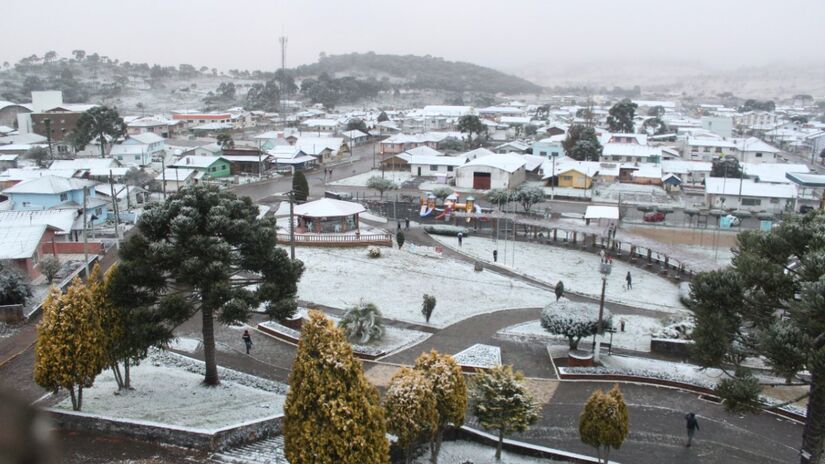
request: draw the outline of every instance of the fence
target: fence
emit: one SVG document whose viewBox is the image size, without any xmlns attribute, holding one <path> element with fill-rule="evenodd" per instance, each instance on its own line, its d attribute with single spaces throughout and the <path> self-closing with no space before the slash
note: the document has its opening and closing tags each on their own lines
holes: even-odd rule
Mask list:
<svg viewBox="0 0 825 464">
<path fill-rule="evenodd" d="M 356 234 L 336 234 L 294 234 L 294 243 L 298 246 L 341 247 L 375 245 L 381 245 L 392 246 L 392 236 L 388 233 L 366 234 L 354 235 Z M 278 234 L 277 239 L 280 244 L 290 244 L 290 234 Z"/>
</svg>

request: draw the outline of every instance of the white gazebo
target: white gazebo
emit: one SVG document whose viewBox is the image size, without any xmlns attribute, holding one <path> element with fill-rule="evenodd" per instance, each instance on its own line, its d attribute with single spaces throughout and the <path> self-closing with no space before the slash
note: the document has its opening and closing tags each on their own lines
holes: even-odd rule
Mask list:
<svg viewBox="0 0 825 464">
<path fill-rule="evenodd" d="M 294 214 L 298 219 L 296 233 L 344 233 L 359 230 L 359 215 L 367 210 L 359 203 L 350 202 L 328 198 L 324 198 L 309 202 L 294 207 Z"/>
</svg>

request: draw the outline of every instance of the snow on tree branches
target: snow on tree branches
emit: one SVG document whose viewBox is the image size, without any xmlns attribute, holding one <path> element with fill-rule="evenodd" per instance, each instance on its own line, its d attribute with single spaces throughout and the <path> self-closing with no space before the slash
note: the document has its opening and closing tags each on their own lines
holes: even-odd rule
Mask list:
<svg viewBox="0 0 825 464">
<path fill-rule="evenodd" d="M 404 450 L 405 463 L 409 464 L 412 460 L 414 448 L 423 440 L 430 440 L 436 431 L 438 420 L 434 390 L 434 385 L 424 372 L 407 368 L 403 368 L 394 375 L 387 391 L 384 404 L 388 431 L 396 436 L 398 446 Z"/>
<path fill-rule="evenodd" d="M 578 343 L 582 338 L 596 334 L 599 327 L 598 321 L 599 305 L 581 302 L 574 302 L 565 298 L 560 299 L 544 307 L 540 319 L 542 327 L 552 334 L 564 336 L 568 338 L 570 350 L 578 349 Z M 612 315 L 605 307 L 603 315 L 603 327 L 610 327 Z"/>
</svg>

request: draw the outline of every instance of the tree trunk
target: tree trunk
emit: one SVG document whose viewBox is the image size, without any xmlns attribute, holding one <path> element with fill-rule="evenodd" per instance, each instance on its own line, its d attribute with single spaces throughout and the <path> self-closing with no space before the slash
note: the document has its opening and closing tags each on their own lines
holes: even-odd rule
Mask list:
<svg viewBox="0 0 825 464">
<path fill-rule="evenodd" d="M 78 388 L 77 403 L 77 411 L 80 411 L 82 407 L 83 391 L 83 386 L 79 384 Z"/>
<path fill-rule="evenodd" d="M 202 308 L 202 331 L 204 347 L 205 374 L 204 383 L 209 386 L 214 386 L 219 384 L 215 355 L 214 324 L 214 317 L 211 309 L 206 308 Z"/>
<path fill-rule="evenodd" d="M 110 365 L 112 371 L 115 379 L 118 386 L 118 391 L 123 390 L 124 388 L 124 382 L 117 361 L 113 360 Z"/>
<path fill-rule="evenodd" d="M 609 462 L 609 456 L 610 448 L 608 444 L 606 447 L 605 445 L 604 464 L 608 464 Z"/>
<path fill-rule="evenodd" d="M 501 456 L 503 444 L 503 430 L 499 430 L 499 439 L 497 445 L 495 457 L 496 461 L 500 461 L 501 460 Z"/>
<path fill-rule="evenodd" d="M 75 394 L 74 387 L 70 387 L 69 389 L 72 405 L 73 410 L 77 411 L 79 408 L 77 403 L 77 399 Z"/>
<path fill-rule="evenodd" d="M 443 438 L 443 430 L 439 429 L 436 434 L 433 442 L 431 442 L 431 464 L 438 464 L 438 457 Z"/>
<path fill-rule="evenodd" d="M 99 141 L 101 149 L 101 158 L 105 158 L 105 150 L 104 133 L 101 131 L 99 134 Z"/>
<path fill-rule="evenodd" d="M 130 365 L 128 357 L 124 362 L 124 368 L 125 374 L 124 385 L 126 389 L 131 389 L 130 376 Z"/>
<path fill-rule="evenodd" d="M 816 369 L 811 369 L 811 378 L 810 393 L 807 406 L 807 419 L 804 427 L 802 449 L 810 454 L 810 458 L 807 458 L 803 455 L 800 462 L 803 464 L 815 464 L 820 462 L 824 455 L 823 450 L 825 443 L 825 378 L 822 373 Z"/>
</svg>

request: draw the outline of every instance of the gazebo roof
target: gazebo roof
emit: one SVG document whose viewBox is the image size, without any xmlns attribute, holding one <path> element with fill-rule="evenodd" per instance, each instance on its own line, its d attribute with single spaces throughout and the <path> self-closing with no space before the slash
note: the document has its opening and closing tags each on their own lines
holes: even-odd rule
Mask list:
<svg viewBox="0 0 825 464">
<path fill-rule="evenodd" d="M 318 200 L 299 205 L 294 208 L 294 214 L 299 216 L 310 217 L 337 217 L 350 216 L 355 214 L 362 213 L 366 211 L 365 207 L 357 203 L 344 201 L 328 198 L 323 198 Z"/>
</svg>

